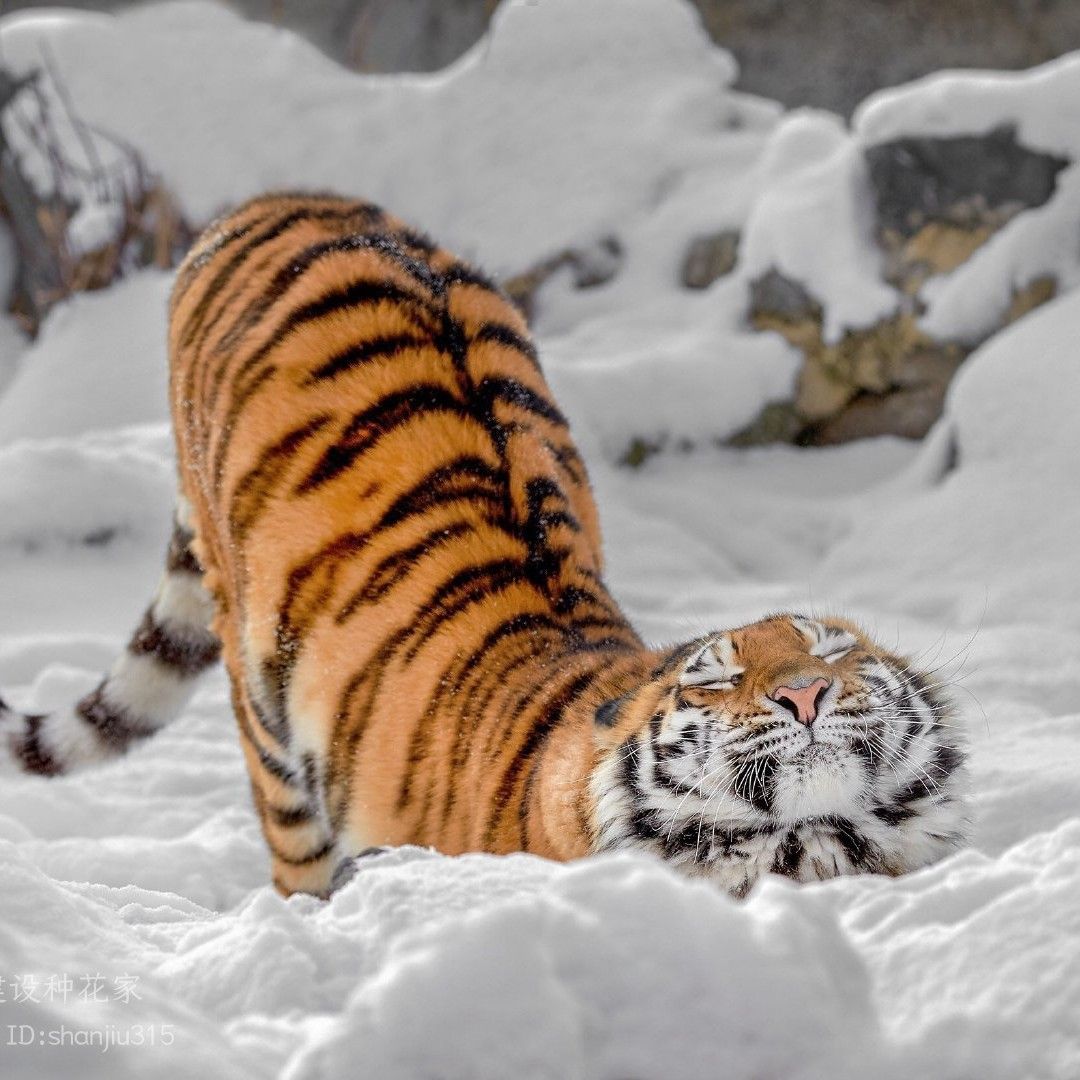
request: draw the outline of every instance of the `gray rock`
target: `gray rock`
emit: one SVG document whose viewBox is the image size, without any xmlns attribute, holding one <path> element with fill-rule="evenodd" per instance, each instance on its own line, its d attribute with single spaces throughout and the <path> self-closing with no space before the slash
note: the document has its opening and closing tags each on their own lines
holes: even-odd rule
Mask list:
<svg viewBox="0 0 1080 1080">
<path fill-rule="evenodd" d="M 1028 208 L 1043 205 L 1054 192 L 1057 174 L 1070 163 L 1068 159 L 1026 148 L 1017 142 L 1015 127 L 1006 124 L 981 135 L 946 137 L 908 137 L 873 146 L 865 151 L 871 181 L 876 193 L 878 226 L 909 238 L 929 221 L 936 220 L 964 226 L 975 226 L 983 213 L 1010 206 Z"/>
<path fill-rule="evenodd" d="M 501 283 L 504 290 L 530 320 L 535 313 L 536 298 L 543 286 L 557 273 L 568 270 L 575 288 L 586 289 L 603 285 L 615 277 L 622 264 L 624 252 L 621 242 L 615 237 L 609 236 L 579 247 L 568 248 L 539 262 L 526 270 L 506 278 Z"/>
<path fill-rule="evenodd" d="M 692 241 L 686 253 L 681 272 L 681 282 L 686 288 L 705 289 L 719 278 L 730 273 L 736 264 L 740 235 L 737 230 L 728 229 L 716 233 L 699 236 Z"/>
<path fill-rule="evenodd" d="M 798 322 L 804 319 L 821 317 L 821 305 L 799 282 L 787 277 L 774 268 L 752 282 L 750 286 L 750 320 L 770 317 L 789 322 Z"/>
<path fill-rule="evenodd" d="M 593 288 L 607 283 L 615 277 L 621 266 L 624 252 L 621 242 L 614 236 L 600 238 L 594 245 L 574 249 L 566 253 L 565 264 L 570 267 L 575 287 L 579 289 Z"/>
</svg>

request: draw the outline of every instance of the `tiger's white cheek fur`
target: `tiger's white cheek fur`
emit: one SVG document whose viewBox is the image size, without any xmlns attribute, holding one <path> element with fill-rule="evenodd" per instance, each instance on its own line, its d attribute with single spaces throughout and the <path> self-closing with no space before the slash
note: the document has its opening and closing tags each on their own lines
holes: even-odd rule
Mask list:
<svg viewBox="0 0 1080 1080">
<path fill-rule="evenodd" d="M 656 745 L 662 750 L 674 750 L 684 741 L 691 738 L 698 739 L 706 726 L 714 723 L 713 717 L 707 709 L 694 706 L 684 706 L 683 708 L 671 710 L 663 719 Z"/>
</svg>

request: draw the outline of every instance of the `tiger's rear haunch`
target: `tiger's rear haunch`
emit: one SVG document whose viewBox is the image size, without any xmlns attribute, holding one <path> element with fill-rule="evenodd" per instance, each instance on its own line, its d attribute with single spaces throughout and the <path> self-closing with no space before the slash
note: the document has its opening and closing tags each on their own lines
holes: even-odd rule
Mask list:
<svg viewBox="0 0 1080 1080">
<path fill-rule="evenodd" d="M 897 873 L 932 861 L 959 842 L 963 827 L 962 755 L 936 687 L 847 625 L 781 616 L 672 649 L 646 649 L 604 587 L 598 523 L 585 469 L 544 379 L 522 316 L 484 276 L 374 206 L 329 196 L 277 195 L 251 201 L 207 230 L 178 272 L 170 313 L 171 392 L 182 499 L 165 578 L 141 628 L 103 684 L 67 714 L 30 718 L 0 707 L 14 759 L 25 770 L 51 774 L 122 751 L 178 714 L 196 677 L 222 650 L 257 808 L 280 891 L 325 894 L 348 873 L 352 858 L 371 846 L 415 843 L 452 853 L 528 851 L 561 860 L 621 847 L 650 849 L 741 894 L 766 870 L 804 879 L 870 871 Z"/>
</svg>

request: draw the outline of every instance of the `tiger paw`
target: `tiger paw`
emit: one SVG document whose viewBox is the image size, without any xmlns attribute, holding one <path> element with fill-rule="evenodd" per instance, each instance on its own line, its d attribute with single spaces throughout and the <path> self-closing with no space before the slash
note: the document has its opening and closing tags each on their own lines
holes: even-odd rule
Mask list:
<svg viewBox="0 0 1080 1080">
<path fill-rule="evenodd" d="M 333 873 L 327 895 L 331 896 L 351 881 L 358 871 L 358 865 L 361 860 L 380 855 L 393 850 L 390 846 L 373 846 L 364 849 L 356 855 L 344 857 L 338 864 Z"/>
</svg>

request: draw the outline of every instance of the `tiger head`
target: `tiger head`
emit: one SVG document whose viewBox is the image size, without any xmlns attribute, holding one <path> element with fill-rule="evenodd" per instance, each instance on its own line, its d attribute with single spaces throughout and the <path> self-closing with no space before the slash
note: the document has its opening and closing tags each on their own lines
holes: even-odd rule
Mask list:
<svg viewBox="0 0 1080 1080">
<path fill-rule="evenodd" d="M 597 850 L 640 848 L 720 881 L 738 896 L 747 892 L 761 874 L 771 871 L 804 881 L 862 872 L 902 873 L 933 861 L 961 842 L 965 827 L 964 754 L 949 700 L 933 677 L 873 643 L 857 626 L 843 620 L 780 615 L 731 631 L 710 634 L 669 652 L 645 684 L 595 709 L 600 752 L 592 783 Z"/>
</svg>

